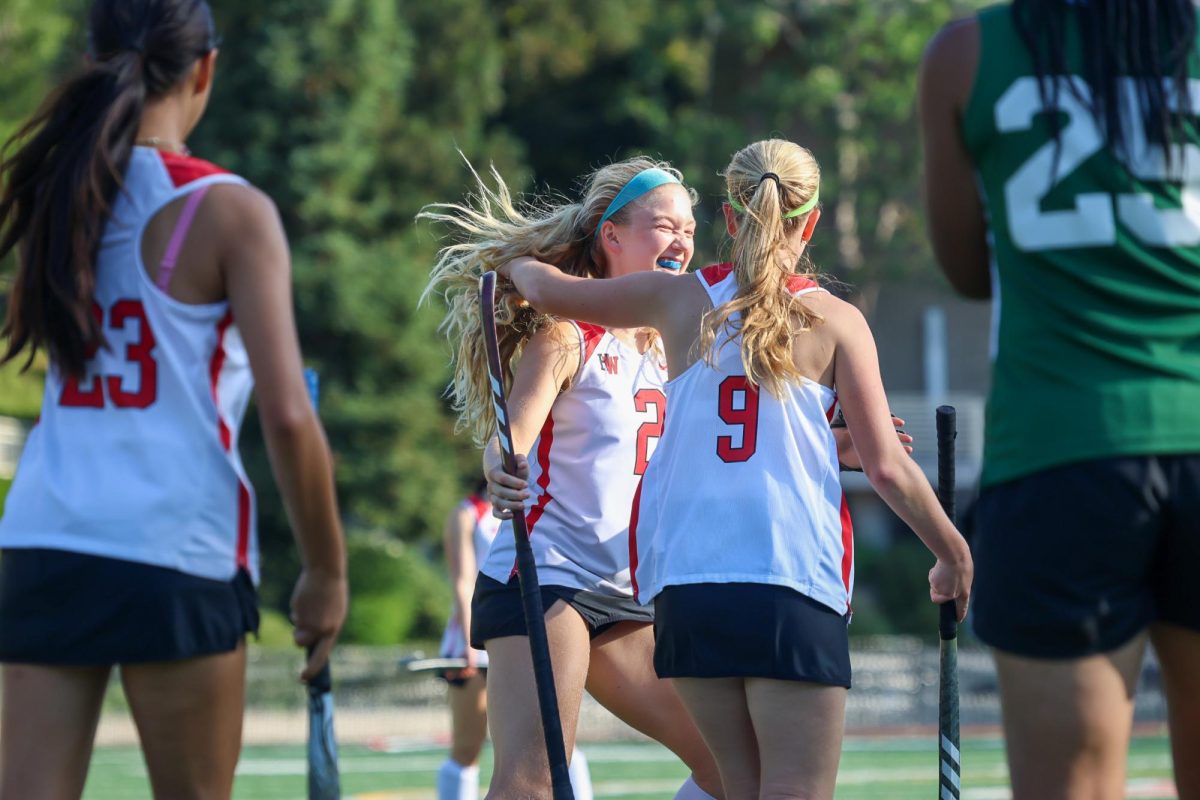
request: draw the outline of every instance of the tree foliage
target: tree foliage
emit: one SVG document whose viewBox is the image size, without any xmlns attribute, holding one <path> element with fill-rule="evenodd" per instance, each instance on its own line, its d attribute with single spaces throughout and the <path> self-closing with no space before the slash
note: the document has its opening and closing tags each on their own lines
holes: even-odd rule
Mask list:
<svg viewBox="0 0 1200 800">
<path fill-rule="evenodd" d="M 886 277 L 932 275 L 918 207 L 918 153 L 914 112 L 916 68 L 923 45 L 944 21 L 979 4 L 970 0 L 677 0 L 671 2 L 519 0 L 279 0 L 263 3 L 211 0 L 224 40 L 210 110 L 190 142 L 195 152 L 247 177 L 275 198 L 291 240 L 298 326 L 306 358 L 323 376 L 323 418 L 335 451 L 339 494 L 351 536 L 407 542 L 405 574 L 414 574 L 409 554 L 429 555 L 445 517 L 478 468 L 477 454 L 454 436 L 443 395 L 450 347 L 435 332 L 441 308 L 416 306 L 443 231 L 414 225 L 413 217 L 425 203 L 457 199 L 472 188 L 464 158 L 481 167 L 493 162 L 513 187 L 574 193 L 576 178 L 601 163 L 644 151 L 678 164 L 702 196 L 698 260 L 719 257 L 720 170 L 735 150 L 755 139 L 784 135 L 809 147 L 822 165 L 825 216 L 812 252 L 820 268 L 862 288 Z M 62 72 L 79 60 L 82 0 L 0 0 L 0 135 L 8 135 Z M 259 493 L 268 605 L 283 608 L 298 565 L 255 424 L 251 420 L 242 447 Z M 375 590 L 360 619 L 387 608 L 386 592 Z M 355 558 L 369 558 L 373 546 L 355 544 Z"/>
</svg>

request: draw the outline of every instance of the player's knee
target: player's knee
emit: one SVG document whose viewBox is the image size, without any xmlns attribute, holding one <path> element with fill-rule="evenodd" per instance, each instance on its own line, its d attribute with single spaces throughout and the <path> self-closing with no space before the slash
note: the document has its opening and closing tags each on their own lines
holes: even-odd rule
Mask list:
<svg viewBox="0 0 1200 800">
<path fill-rule="evenodd" d="M 487 797 L 491 800 L 553 800 L 553 795 L 548 769 L 543 762 L 538 768 L 525 759 L 522 763 L 510 766 L 497 764 L 490 783 Z"/>
</svg>

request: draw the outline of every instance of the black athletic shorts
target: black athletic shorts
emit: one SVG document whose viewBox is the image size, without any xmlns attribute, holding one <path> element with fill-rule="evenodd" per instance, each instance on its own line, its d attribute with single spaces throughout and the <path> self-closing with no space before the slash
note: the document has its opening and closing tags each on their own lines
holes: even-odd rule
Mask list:
<svg viewBox="0 0 1200 800">
<path fill-rule="evenodd" d="M 508 636 L 528 636 L 518 580 L 515 576 L 504 584 L 480 572 L 472 599 L 471 646 L 483 649 L 487 640 Z M 619 597 L 556 585 L 541 585 L 540 589 L 544 611 L 548 611 L 557 600 L 562 600 L 578 612 L 587 625 L 592 640 L 618 622 L 631 621 L 647 624 L 653 622 L 653 611 L 647 606 L 641 606 L 631 597 Z"/>
<path fill-rule="evenodd" d="M 1154 621 L 1164 621 L 1200 631 L 1200 455 L 1105 458 L 1059 466 L 983 489 L 978 504 L 978 533 L 972 548 L 976 566 L 971 618 L 976 636 L 994 648 L 1026 657 L 1073 658 L 1110 651 L 1129 641 Z"/>
<path fill-rule="evenodd" d="M 233 651 L 249 632 L 257 633 L 259 621 L 256 592 L 249 575 L 242 569 L 229 582 L 202 578 L 165 567 L 53 549 L 6 549 L 0 555 L 0 662 L 85 666 L 97 666 L 177 660 Z"/>
<path fill-rule="evenodd" d="M 839 613 L 789 587 L 754 583 L 702 583 L 666 586 L 655 598 L 655 671 L 660 678 L 703 678 L 752 677 L 810 682 L 849 688 L 852 682 L 848 640 L 849 615 Z"/>
</svg>

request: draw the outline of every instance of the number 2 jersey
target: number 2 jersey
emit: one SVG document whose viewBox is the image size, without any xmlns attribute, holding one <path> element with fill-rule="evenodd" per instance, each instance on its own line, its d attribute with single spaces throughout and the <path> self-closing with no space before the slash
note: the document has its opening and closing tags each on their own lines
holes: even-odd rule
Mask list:
<svg viewBox="0 0 1200 800">
<path fill-rule="evenodd" d="M 258 580 L 254 496 L 237 451 L 238 430 L 253 386 L 246 352 L 227 302 L 199 305 L 179 303 L 157 288 L 142 264 L 141 243 L 147 224 L 166 204 L 209 184 L 246 182 L 201 160 L 136 146 L 98 251 L 94 312 L 108 342 L 89 359 L 83 379 L 65 378 L 52 365 L 47 374 L 40 419 L 29 434 L 0 522 L 0 548 L 51 548 L 172 568 L 201 577 L 228 581 L 241 566 Z"/>
<path fill-rule="evenodd" d="M 1186 126 L 1187 140 L 1166 159 L 1164 147 L 1149 144 L 1141 110 L 1125 113 L 1127 156 L 1114 154 L 1090 113 L 1091 89 L 1085 82 L 1078 19 L 1089 7 L 1078 3 L 1067 27 L 1065 58 L 1070 74 L 1046 80 L 1049 91 L 1056 82 L 1060 145 L 1056 145 L 1030 56 L 1014 27 L 1010 6 L 996 6 L 980 13 L 980 66 L 962 121 L 963 140 L 975 166 L 988 218 L 993 283 L 993 375 L 987 411 L 983 483 L 988 486 L 1060 464 L 1113 456 L 1200 452 L 1200 135 L 1195 116 L 1200 110 L 1200 57 L 1195 46 L 1189 58 L 1191 108 Z M 1135 108 L 1136 85 L 1126 76 L 1116 81 L 1127 112 Z M 1173 85 L 1166 88 L 1168 102 L 1179 106 Z"/>
<path fill-rule="evenodd" d="M 634 494 L 662 430 L 666 412 L 665 365 L 657 345 L 643 354 L 599 326 L 576 322 L 580 337 L 580 367 L 570 387 L 558 396 L 529 454 L 531 499 L 526 518 L 541 584 L 575 588 L 616 596 L 631 596 L 629 523 Z M 503 584 L 515 575 L 515 545 L 511 522 L 505 521 L 480 571 Z"/>
<path fill-rule="evenodd" d="M 837 400 L 833 389 L 808 380 L 786 386 L 783 398 L 750 387 L 741 362 L 741 337 L 717 336 L 714 367 L 700 359 L 665 385 L 671 413 L 635 503 L 631 537 L 636 554 L 636 590 L 639 603 L 649 603 L 665 586 L 704 583 L 758 583 L 790 587 L 843 615 L 848 611 L 854 576 L 852 528 L 841 486 L 836 446 L 829 424 Z M 730 264 L 706 267 L 696 274 L 715 308 L 733 300 L 739 288 Z M 787 288 L 796 296 L 822 290 L 813 282 L 798 276 L 790 280 Z"/>
</svg>

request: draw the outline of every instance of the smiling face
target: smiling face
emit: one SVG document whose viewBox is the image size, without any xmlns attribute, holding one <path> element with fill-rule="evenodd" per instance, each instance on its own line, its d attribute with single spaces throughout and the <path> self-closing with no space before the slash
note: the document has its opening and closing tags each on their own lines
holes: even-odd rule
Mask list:
<svg viewBox="0 0 1200 800">
<path fill-rule="evenodd" d="M 680 184 L 666 184 L 655 189 L 630 204 L 621 222 L 606 221 L 600 230 L 600 244 L 607 265 L 606 274 L 611 277 L 656 269 L 671 272 L 681 272 L 686 269 L 694 254 L 695 221 L 689 192 Z"/>
</svg>

